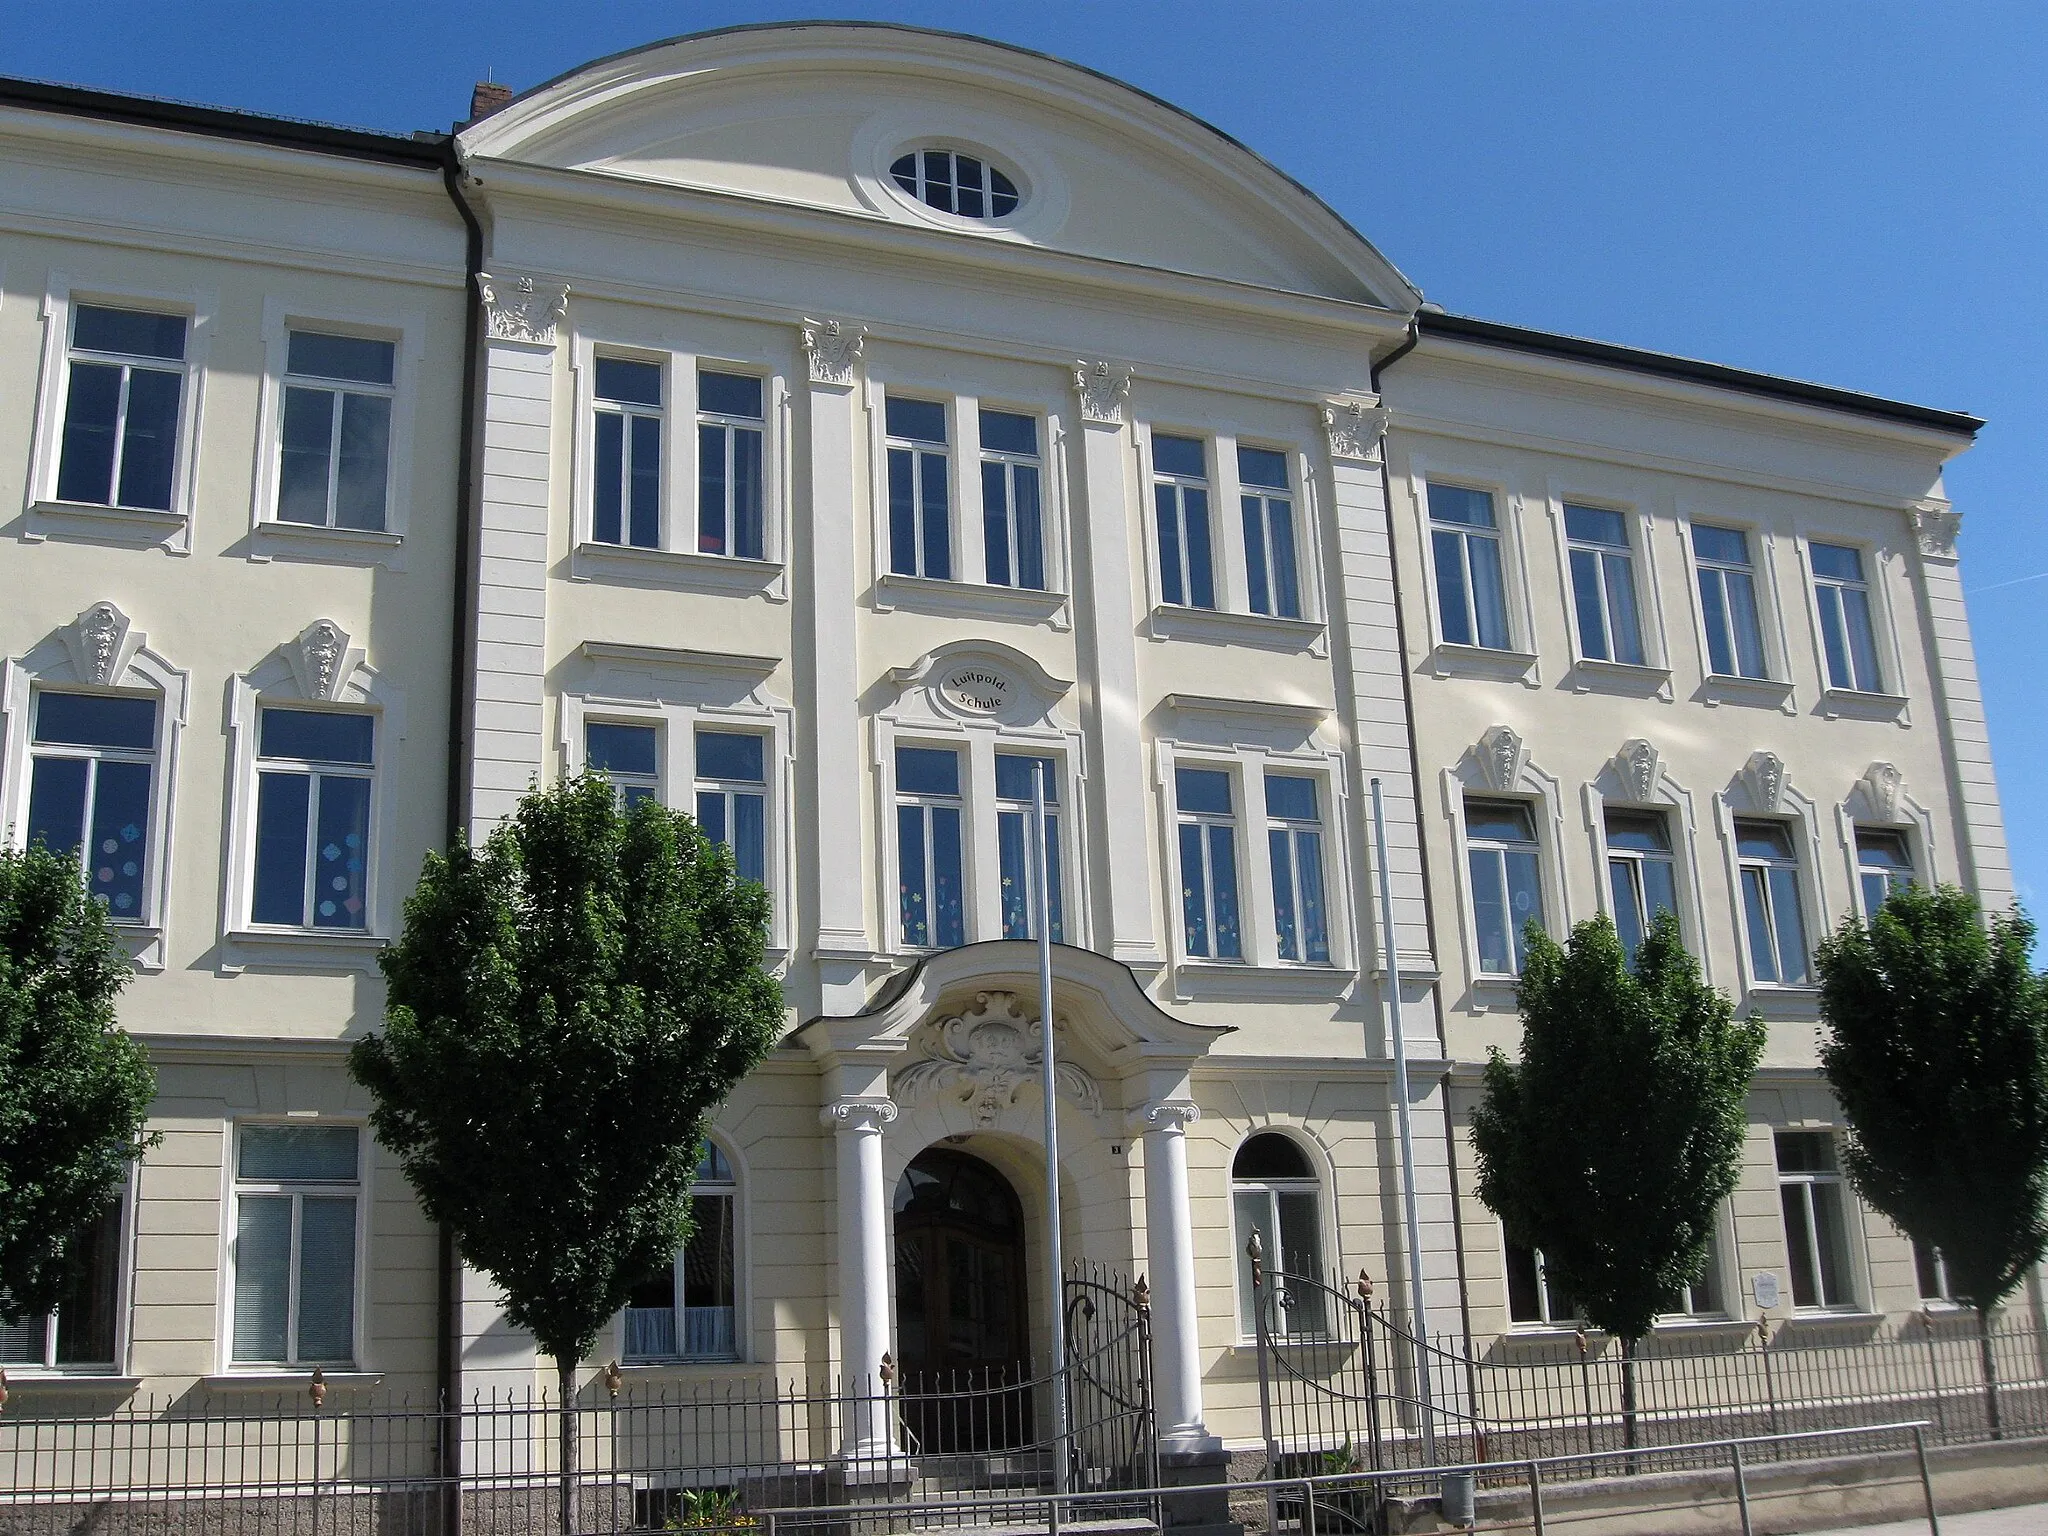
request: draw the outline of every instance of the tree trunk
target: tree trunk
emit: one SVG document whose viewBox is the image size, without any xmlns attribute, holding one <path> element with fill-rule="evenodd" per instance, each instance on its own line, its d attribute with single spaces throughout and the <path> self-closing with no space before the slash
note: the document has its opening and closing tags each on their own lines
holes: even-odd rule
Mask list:
<svg viewBox="0 0 2048 1536">
<path fill-rule="evenodd" d="M 558 1360 L 559 1465 L 559 1498 L 558 1502 L 559 1536 L 572 1536 L 577 1454 L 577 1442 L 573 1396 L 576 1360 Z"/>
<path fill-rule="evenodd" d="M 1989 1436 L 1994 1441 L 2003 1439 L 1995 1362 L 1991 1340 L 1988 1308 L 1977 1307 L 1979 1355 L 1985 1393 Z"/>
<path fill-rule="evenodd" d="M 1639 1340 L 1633 1337 L 1622 1339 L 1622 1405 L 1624 1436 L 1624 1446 L 1631 1451 L 1638 1446 L 1636 1354 Z M 1632 1474 L 1635 1469 L 1635 1460 L 1631 1457 L 1628 1464 Z"/>
</svg>

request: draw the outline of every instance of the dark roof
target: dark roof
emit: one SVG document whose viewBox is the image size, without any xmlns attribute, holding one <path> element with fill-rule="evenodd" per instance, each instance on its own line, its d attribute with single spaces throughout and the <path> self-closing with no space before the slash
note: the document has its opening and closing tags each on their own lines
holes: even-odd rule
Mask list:
<svg viewBox="0 0 2048 1536">
<path fill-rule="evenodd" d="M 228 139 L 274 147 L 436 171 L 446 162 L 448 136 L 439 133 L 408 136 L 47 82 L 0 76 L 0 105 Z"/>
<path fill-rule="evenodd" d="M 1970 437 L 1984 425 L 1984 420 L 1969 414 L 1902 402 L 1849 390 L 1679 356 L 1426 309 L 1416 317 L 1423 337 L 1468 342 L 1708 386 Z"/>
</svg>

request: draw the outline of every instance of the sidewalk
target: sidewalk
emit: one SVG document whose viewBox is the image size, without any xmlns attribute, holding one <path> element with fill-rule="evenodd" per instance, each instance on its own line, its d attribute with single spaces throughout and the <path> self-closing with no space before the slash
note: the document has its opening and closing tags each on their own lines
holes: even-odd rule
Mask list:
<svg viewBox="0 0 2048 1536">
<path fill-rule="evenodd" d="M 1939 1518 L 1942 1536 L 2048 1536 L 2048 1504 L 2033 1504 L 1971 1513 L 1941 1514 Z M 1824 1528 L 1844 1536 L 1928 1536 L 1928 1522 L 1923 1518 L 1874 1526 Z M 1812 1528 L 1812 1536 L 1822 1536 L 1823 1528 Z"/>
</svg>

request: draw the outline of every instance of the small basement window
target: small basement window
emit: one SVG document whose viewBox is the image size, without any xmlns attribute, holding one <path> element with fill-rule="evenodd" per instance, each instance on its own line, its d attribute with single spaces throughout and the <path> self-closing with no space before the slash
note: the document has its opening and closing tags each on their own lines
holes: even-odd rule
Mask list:
<svg viewBox="0 0 2048 1536">
<path fill-rule="evenodd" d="M 941 212 L 972 219 L 999 220 L 1016 210 L 1021 197 L 1012 178 L 978 157 L 946 149 L 928 148 L 900 155 L 891 165 L 891 176 L 904 192 Z"/>
</svg>

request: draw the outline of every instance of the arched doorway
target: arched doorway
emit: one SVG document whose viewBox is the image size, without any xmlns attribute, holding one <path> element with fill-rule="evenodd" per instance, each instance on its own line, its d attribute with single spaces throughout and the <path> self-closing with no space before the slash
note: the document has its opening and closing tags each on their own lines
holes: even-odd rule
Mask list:
<svg viewBox="0 0 2048 1536">
<path fill-rule="evenodd" d="M 971 1153 L 932 1146 L 910 1161 L 894 1196 L 897 1341 L 904 1422 L 927 1453 L 1013 1448 L 1030 1440 L 1032 1404 L 1022 1385 L 1029 1377 L 1029 1340 L 1023 1212 L 1015 1190 L 996 1168 Z"/>
</svg>

